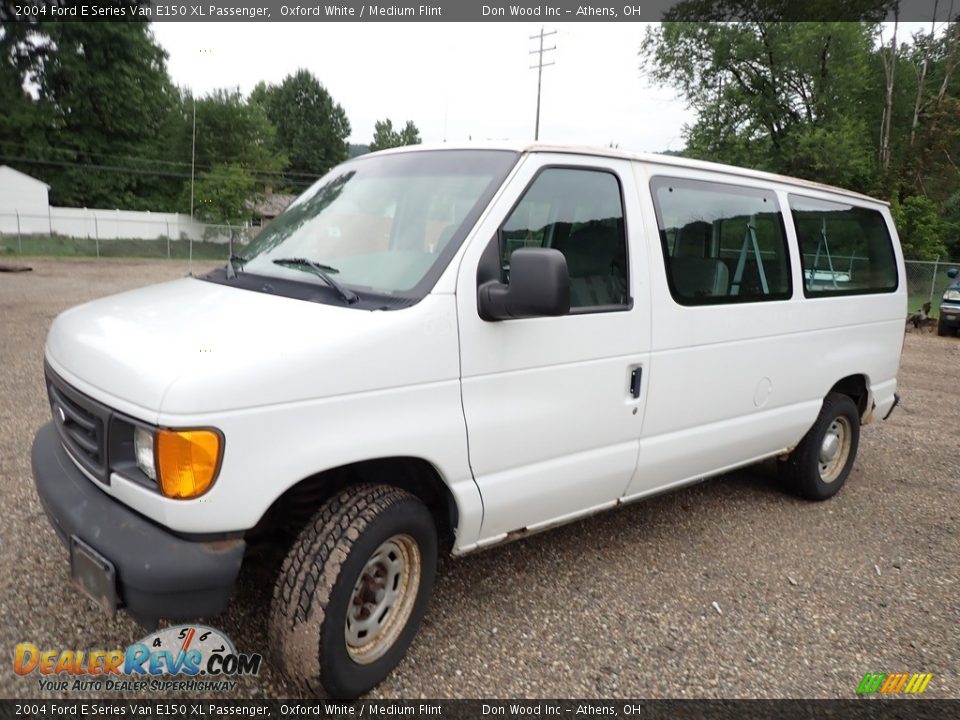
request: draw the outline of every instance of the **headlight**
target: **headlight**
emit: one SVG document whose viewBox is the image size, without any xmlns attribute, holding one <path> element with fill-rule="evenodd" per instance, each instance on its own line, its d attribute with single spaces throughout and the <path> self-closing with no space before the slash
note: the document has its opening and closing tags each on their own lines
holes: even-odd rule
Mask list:
<svg viewBox="0 0 960 720">
<path fill-rule="evenodd" d="M 168 497 L 185 499 L 197 497 L 207 491 L 214 481 L 219 467 L 222 449 L 221 435 L 213 430 L 193 430 L 177 431 L 160 429 L 155 434 L 157 467 L 161 491 Z"/>
<path fill-rule="evenodd" d="M 951 301 L 960 302 L 960 290 L 955 290 L 951 289 L 946 291 L 943 296 L 943 301 Z"/>
<path fill-rule="evenodd" d="M 139 469 L 148 477 L 152 480 L 157 481 L 154 454 L 154 438 L 153 433 L 141 427 L 137 426 L 134 430 L 134 445 L 136 464 Z"/>
</svg>

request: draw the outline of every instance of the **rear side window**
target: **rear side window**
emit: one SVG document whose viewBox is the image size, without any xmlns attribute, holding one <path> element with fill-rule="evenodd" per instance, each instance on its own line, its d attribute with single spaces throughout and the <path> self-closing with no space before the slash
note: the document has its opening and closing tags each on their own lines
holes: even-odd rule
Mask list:
<svg viewBox="0 0 960 720">
<path fill-rule="evenodd" d="M 627 253 L 622 198 L 619 181 L 613 173 L 600 170 L 554 167 L 541 170 L 501 228 L 502 265 L 506 282 L 513 250 L 524 247 L 545 247 L 557 249 L 565 255 L 570 278 L 571 309 L 619 309 L 629 305 Z"/>
<path fill-rule="evenodd" d="M 898 276 L 892 241 L 883 215 L 878 211 L 848 204 L 809 198 L 790 194 L 789 202 L 799 242 L 802 260 L 805 296 L 810 297 L 892 292 L 898 288 Z"/>
<path fill-rule="evenodd" d="M 693 180 L 657 177 L 651 183 L 669 287 L 674 298 L 681 305 L 698 305 L 769 301 L 789 299 L 792 293 L 789 256 L 782 217 L 776 195 L 771 191 Z"/>
</svg>

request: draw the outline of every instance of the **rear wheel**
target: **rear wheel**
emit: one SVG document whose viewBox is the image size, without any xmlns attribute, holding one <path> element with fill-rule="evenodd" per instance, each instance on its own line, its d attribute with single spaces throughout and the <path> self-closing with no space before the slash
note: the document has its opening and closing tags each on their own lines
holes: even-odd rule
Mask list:
<svg viewBox="0 0 960 720">
<path fill-rule="evenodd" d="M 791 491 L 800 496 L 812 500 L 825 500 L 836 494 L 843 485 L 853 466 L 859 442 L 860 420 L 857 407 L 849 396 L 831 392 L 825 399 L 819 415 L 815 423 L 780 468 L 782 477 Z"/>
<path fill-rule="evenodd" d="M 423 618 L 434 580 L 437 557 L 437 538 L 433 519 L 424 504 L 410 493 L 388 485 L 361 485 L 347 488 L 326 503 L 304 529 L 287 556 L 275 587 L 269 622 L 270 648 L 284 674 L 299 688 L 315 695 L 327 694 L 339 698 L 354 698 L 378 685 L 402 659 Z"/>
</svg>

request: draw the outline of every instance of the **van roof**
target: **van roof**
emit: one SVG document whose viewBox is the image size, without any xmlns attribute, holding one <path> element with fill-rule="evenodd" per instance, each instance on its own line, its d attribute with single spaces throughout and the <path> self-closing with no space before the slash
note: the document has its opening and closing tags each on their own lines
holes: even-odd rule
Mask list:
<svg viewBox="0 0 960 720">
<path fill-rule="evenodd" d="M 804 188 L 814 189 L 873 203 L 888 206 L 888 202 L 854 191 L 798 178 L 736 166 L 656 153 L 638 153 L 612 148 L 542 143 L 484 142 L 428 144 L 401 147 L 383 151 L 384 153 L 413 152 L 428 150 L 466 150 L 470 149 L 497 150 L 507 150 L 524 154 L 545 152 L 606 157 L 724 173 L 730 175 L 769 181 Z"/>
</svg>

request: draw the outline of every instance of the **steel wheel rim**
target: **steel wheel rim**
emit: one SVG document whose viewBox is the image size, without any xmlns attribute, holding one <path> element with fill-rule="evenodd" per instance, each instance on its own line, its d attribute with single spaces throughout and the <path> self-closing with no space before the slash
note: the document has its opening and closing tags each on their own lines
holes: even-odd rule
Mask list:
<svg viewBox="0 0 960 720">
<path fill-rule="evenodd" d="M 375 550 L 367 561 L 356 582 L 348 605 L 344 630 L 345 641 L 350 658 L 361 664 L 369 664 L 379 659 L 392 647 L 403 630 L 412 612 L 418 593 L 421 575 L 421 557 L 418 545 L 410 535 L 397 534 L 388 539 Z"/>
<path fill-rule="evenodd" d="M 821 481 L 828 484 L 837 480 L 846 464 L 849 456 L 852 433 L 850 422 L 845 416 L 839 416 L 831 422 L 821 442 L 821 446 L 818 456 L 818 470 Z"/>
</svg>

